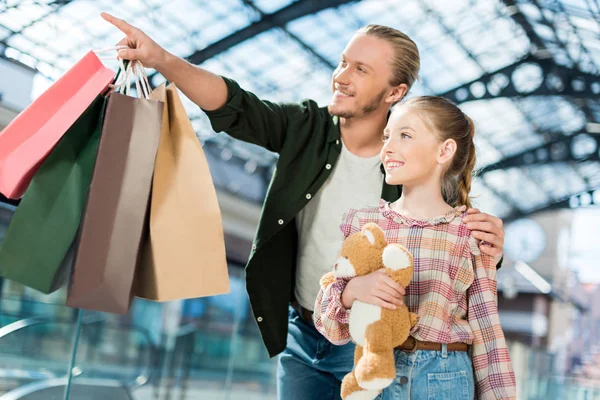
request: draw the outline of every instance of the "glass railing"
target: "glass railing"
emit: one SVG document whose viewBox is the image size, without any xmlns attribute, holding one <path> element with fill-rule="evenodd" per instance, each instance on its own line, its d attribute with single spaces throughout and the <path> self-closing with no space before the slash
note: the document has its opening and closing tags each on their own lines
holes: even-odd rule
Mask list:
<svg viewBox="0 0 600 400">
<path fill-rule="evenodd" d="M 249 308 L 247 297 L 231 294 L 220 303 L 217 298 L 195 299 L 177 307 L 181 313 L 180 323 L 172 329 L 165 326 L 165 318 L 170 310 L 170 305 L 135 299 L 130 314 L 122 316 L 110 314 L 73 310 L 60 305 L 57 301 L 42 302 L 39 296 L 25 296 L 19 301 L 17 293 L 23 290 L 13 283 L 4 283 L 5 294 L 0 303 L 0 400 L 18 399 L 35 389 L 41 391 L 61 387 L 64 393 L 70 380 L 72 395 L 84 387 L 89 399 L 106 398 L 108 389 L 125 391 L 134 399 L 188 398 L 207 398 L 218 393 L 232 399 L 243 395 L 244 400 L 274 398 L 275 388 L 275 361 L 269 359 L 264 349 L 257 329 L 247 310 L 242 312 L 227 308 L 228 300 L 240 301 L 240 307 Z M 112 400 L 120 399 L 119 394 L 112 394 Z"/>
<path fill-rule="evenodd" d="M 525 399 L 532 400 L 600 400 L 600 380 L 586 377 L 543 376 L 539 377 L 535 376 L 527 379 L 522 383 L 523 387 L 522 394 Z"/>
<path fill-rule="evenodd" d="M 129 393 L 149 381 L 152 373 L 152 354 L 154 349 L 144 328 L 118 327 L 115 336 L 139 336 L 145 344 L 133 360 L 120 359 L 116 362 L 100 352 L 94 344 L 101 318 L 90 316 L 84 319 L 82 312 L 76 322 L 51 320 L 44 317 L 31 317 L 17 320 L 0 328 L 0 351 L 3 355 L 3 362 L 0 368 L 0 376 L 3 382 L 13 382 L 13 387 L 7 386 L 2 389 L 5 393 L 1 399 L 41 398 L 42 394 L 50 398 L 52 394 L 66 396 L 67 388 L 71 387 L 76 390 L 83 386 L 89 389 L 102 388 L 105 392 L 110 389 Z M 77 355 L 84 355 L 81 361 L 77 361 Z M 70 360 L 63 359 L 70 355 Z"/>
<path fill-rule="evenodd" d="M 250 400 L 275 398 L 275 380 L 276 360 L 269 359 L 252 316 L 245 288 L 243 266 L 229 264 L 231 293 L 219 296 L 163 303 L 134 299 L 129 314 L 121 315 L 77 310 L 65 306 L 66 287 L 47 296 L 0 277 L 0 387 L 0 400 L 19 399 L 61 399 L 78 398 L 77 393 L 83 389 L 86 399 L 185 399 L 209 398 Z M 4 236 L 14 210 L 13 206 L 0 203 L 0 242 Z"/>
</svg>

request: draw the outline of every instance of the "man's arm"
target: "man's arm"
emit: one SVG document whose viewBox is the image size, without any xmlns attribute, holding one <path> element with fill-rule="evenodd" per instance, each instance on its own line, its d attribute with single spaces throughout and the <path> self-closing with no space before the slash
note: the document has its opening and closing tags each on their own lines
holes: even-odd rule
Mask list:
<svg viewBox="0 0 600 400">
<path fill-rule="evenodd" d="M 126 37 L 116 45 L 125 47 L 118 51 L 119 57 L 129 60 L 138 60 L 146 67 L 156 69 L 169 81 L 175 84 L 186 96 L 203 110 L 209 118 L 213 129 L 218 132 L 223 131 L 237 139 L 257 145 L 279 154 L 282 150 L 287 137 L 287 132 L 291 129 L 295 132 L 301 131 L 301 126 L 312 114 L 305 112 L 307 108 L 318 109 L 315 102 L 285 105 L 262 100 L 250 92 L 244 90 L 233 80 L 224 78 L 191 64 L 167 51 L 161 47 L 142 31 L 122 20 L 102 12 L 103 18 L 125 33 Z"/>
<path fill-rule="evenodd" d="M 228 93 L 226 84 L 221 77 L 191 64 L 180 58 L 166 51 L 142 31 L 126 22 L 109 14 L 101 13 L 103 18 L 124 33 L 127 36 L 116 45 L 121 46 L 126 46 L 130 48 L 119 50 L 119 57 L 128 60 L 138 60 L 146 67 L 155 69 L 159 72 L 169 81 L 173 83 L 192 101 L 204 110 L 214 110 L 218 109 L 226 104 Z"/>
</svg>

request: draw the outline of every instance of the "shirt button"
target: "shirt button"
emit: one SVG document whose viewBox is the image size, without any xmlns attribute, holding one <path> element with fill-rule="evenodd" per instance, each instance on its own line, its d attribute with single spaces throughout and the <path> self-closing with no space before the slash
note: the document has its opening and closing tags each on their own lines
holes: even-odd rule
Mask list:
<svg viewBox="0 0 600 400">
<path fill-rule="evenodd" d="M 330 170 L 332 166 L 330 165 L 332 164 L 327 164 L 326 167 L 327 170 Z"/>
<path fill-rule="evenodd" d="M 305 198 L 310 200 L 312 196 L 310 195 L 312 194 L 308 194 L 305 196 L 307 197 Z"/>
<path fill-rule="evenodd" d="M 404 385 L 408 383 L 408 378 L 406 376 L 402 376 L 400 379 L 400 383 Z"/>
<path fill-rule="evenodd" d="M 336 145 L 339 145 L 339 140 L 336 140 Z"/>
<path fill-rule="evenodd" d="M 258 322 L 262 322 L 263 320 L 263 318 L 259 316 L 257 319 Z"/>
<path fill-rule="evenodd" d="M 257 248 L 257 246 L 256 245 L 252 245 L 252 250 L 256 250 Z"/>
<path fill-rule="evenodd" d="M 284 223 L 285 222 L 281 219 L 279 219 L 278 222 L 279 225 L 283 225 Z"/>
</svg>

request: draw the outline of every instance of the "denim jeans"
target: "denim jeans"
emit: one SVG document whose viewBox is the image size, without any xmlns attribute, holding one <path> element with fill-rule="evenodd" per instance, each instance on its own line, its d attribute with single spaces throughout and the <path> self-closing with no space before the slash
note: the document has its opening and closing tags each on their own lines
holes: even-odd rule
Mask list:
<svg viewBox="0 0 600 400">
<path fill-rule="evenodd" d="M 281 354 L 278 361 L 277 382 L 278 400 L 340 400 L 341 379 L 353 369 L 354 344 L 350 343 L 342 346 L 333 345 L 317 331 L 313 325 L 306 322 L 294 309 L 290 307 L 288 326 L 287 347 Z"/>
<path fill-rule="evenodd" d="M 410 353 L 398 350 L 395 351 L 396 367 L 396 378 L 391 385 L 382 392 L 378 399 L 385 400 L 406 400 L 410 399 L 447 400 L 474 400 L 474 376 L 471 358 L 468 352 L 447 352 L 444 344 L 441 351 L 429 351 L 421 350 Z"/>
<path fill-rule="evenodd" d="M 355 344 L 351 343 L 341 346 L 334 346 L 316 330 L 313 325 L 306 322 L 294 309 L 290 307 L 288 326 L 287 347 L 281 354 L 278 361 L 277 382 L 278 400 L 340 400 L 341 379 L 352 370 Z M 441 351 L 426 351 L 422 350 L 411 353 L 395 350 L 396 370 L 396 380 L 378 396 L 376 400 L 474 400 L 474 379 L 471 359 L 467 352 L 447 352 L 444 345 Z"/>
</svg>

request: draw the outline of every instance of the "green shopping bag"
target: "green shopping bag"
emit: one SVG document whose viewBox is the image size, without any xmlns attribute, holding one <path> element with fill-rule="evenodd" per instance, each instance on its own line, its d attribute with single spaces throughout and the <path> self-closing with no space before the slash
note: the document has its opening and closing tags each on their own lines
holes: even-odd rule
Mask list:
<svg viewBox="0 0 600 400">
<path fill-rule="evenodd" d="M 65 281 L 72 261 L 72 246 L 78 230 L 85 206 L 101 133 L 105 107 L 107 101 L 104 96 L 98 96 L 61 139 L 45 160 L 35 175 L 17 208 L 3 240 L 0 244 L 0 276 L 4 277 L 45 293 L 50 293 L 58 289 Z"/>
</svg>

